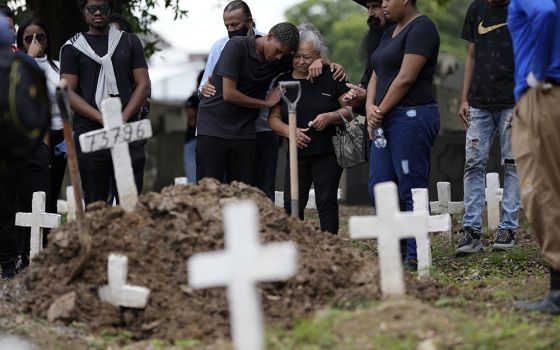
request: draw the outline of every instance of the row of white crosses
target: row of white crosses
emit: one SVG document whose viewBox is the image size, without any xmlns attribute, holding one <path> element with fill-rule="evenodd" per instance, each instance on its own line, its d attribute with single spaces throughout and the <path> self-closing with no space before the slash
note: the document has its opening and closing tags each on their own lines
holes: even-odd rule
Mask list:
<svg viewBox="0 0 560 350">
<path fill-rule="evenodd" d="M 83 152 L 88 153 L 110 148 L 115 172 L 115 178 L 121 206 L 126 211 L 132 211 L 136 205 L 138 196 L 133 174 L 128 143 L 149 138 L 152 134 L 151 124 L 149 120 L 143 120 L 138 122 L 123 124 L 120 98 L 111 98 L 102 102 L 102 111 L 104 128 L 87 133 L 80 136 L 80 144 Z M 46 194 L 42 192 L 35 192 L 32 198 L 32 213 L 16 213 L 15 226 L 31 227 L 30 255 L 31 259 L 42 249 L 43 233 L 43 228 L 52 228 L 60 225 L 60 215 L 45 213 Z M 75 201 L 71 186 L 67 190 L 67 201 L 57 203 L 58 209 L 62 212 L 66 211 L 68 215 L 68 221 L 75 220 Z"/>
<path fill-rule="evenodd" d="M 400 250 L 400 239 L 416 238 L 417 242 L 418 270 L 421 277 L 428 276 L 431 265 L 431 249 L 429 232 L 445 232 L 451 230 L 451 218 L 449 214 L 430 216 L 427 207 L 427 189 L 413 189 L 414 207 L 413 212 L 400 212 L 397 188 L 393 182 L 387 182 L 376 185 L 374 189 L 376 201 L 376 216 L 351 217 L 349 221 L 349 234 L 352 239 L 377 239 L 381 282 L 381 289 L 384 296 L 400 296 L 405 295 L 405 285 Z"/>
<path fill-rule="evenodd" d="M 189 284 L 194 288 L 227 287 L 231 318 L 232 337 L 236 349 L 257 350 L 264 348 L 264 340 L 259 296 L 255 286 L 257 282 L 287 279 L 297 272 L 297 251 L 294 242 L 274 243 L 263 246 L 259 243 L 257 207 L 253 204 L 247 202 L 224 206 L 225 242 L 225 251 L 195 254 L 188 262 Z M 431 264 L 430 246 L 428 233 L 432 231 L 446 231 L 450 229 L 449 214 L 431 217 L 427 209 L 427 191 L 415 190 L 415 211 L 406 213 L 399 210 L 396 184 L 384 183 L 375 187 L 376 198 L 380 198 L 377 209 L 379 215 L 370 217 L 354 217 L 350 219 L 350 236 L 356 239 L 378 238 L 381 275 L 381 288 L 384 295 L 403 295 L 405 291 L 402 267 L 399 251 L 399 239 L 404 238 L 418 238 L 419 267 L 422 274 L 426 274 Z M 123 208 L 128 211 L 133 210 L 137 200 L 137 195 L 127 143 L 151 136 L 151 128 L 139 123 L 125 131 L 126 127 L 136 123 L 122 125 L 120 100 L 110 99 L 102 103 L 105 129 L 82 135 L 80 141 L 83 152 L 90 152 L 111 147 L 117 185 Z M 99 288 L 98 293 L 101 299 L 118 306 L 144 308 L 151 292 L 146 288 L 127 284 L 128 261 L 125 256 L 111 254 L 108 263 L 108 284 Z M 27 225 L 36 233 L 32 241 L 38 241 L 43 227 L 54 227 L 52 214 L 46 214 L 44 209 L 45 193 L 34 195 L 33 213 L 19 215 L 16 221 L 20 226 Z M 448 213 L 454 209 L 443 191 L 438 201 L 439 211 Z M 95 143 L 96 138 L 105 141 L 102 145 Z M 128 134 L 124 139 L 118 137 L 122 133 Z M 32 249 L 32 257 L 40 248 Z M 133 130 L 143 130 L 140 134 Z"/>
<path fill-rule="evenodd" d="M 485 199 L 487 203 L 488 228 L 492 230 L 497 228 L 500 220 L 500 203 L 503 198 L 503 190 L 500 186 L 499 173 L 488 173 L 486 176 L 486 180 Z M 448 213 L 452 215 L 464 212 L 464 202 L 452 202 L 451 197 L 450 182 L 438 182 L 437 185 L 438 201 L 430 202 L 431 213 L 438 214 Z"/>
</svg>

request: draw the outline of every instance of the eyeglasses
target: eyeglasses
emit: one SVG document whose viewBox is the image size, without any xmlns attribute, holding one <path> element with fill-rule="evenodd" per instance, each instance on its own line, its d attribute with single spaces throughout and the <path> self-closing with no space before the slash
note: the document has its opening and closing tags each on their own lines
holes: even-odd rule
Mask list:
<svg viewBox="0 0 560 350">
<path fill-rule="evenodd" d="M 109 4 L 104 4 L 102 5 L 88 5 L 86 6 L 86 10 L 92 15 L 93 15 L 99 10 L 102 15 L 107 15 L 110 9 L 111 8 Z"/>
<path fill-rule="evenodd" d="M 46 34 L 44 33 L 40 33 L 35 35 L 36 40 L 41 43 L 45 42 L 47 39 Z M 33 35 L 29 35 L 25 37 L 24 38 L 25 43 L 29 45 L 32 43 L 33 39 Z"/>
</svg>

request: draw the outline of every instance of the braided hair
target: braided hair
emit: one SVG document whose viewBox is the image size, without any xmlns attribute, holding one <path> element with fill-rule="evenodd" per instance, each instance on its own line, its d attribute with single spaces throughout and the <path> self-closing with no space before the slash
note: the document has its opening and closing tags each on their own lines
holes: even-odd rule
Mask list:
<svg viewBox="0 0 560 350">
<path fill-rule="evenodd" d="M 299 32 L 297 27 L 291 23 L 287 22 L 282 22 L 273 26 L 270 30 L 270 34 L 274 35 L 274 36 L 280 43 L 286 45 L 289 49 L 291 53 L 297 51 L 299 44 Z"/>
</svg>

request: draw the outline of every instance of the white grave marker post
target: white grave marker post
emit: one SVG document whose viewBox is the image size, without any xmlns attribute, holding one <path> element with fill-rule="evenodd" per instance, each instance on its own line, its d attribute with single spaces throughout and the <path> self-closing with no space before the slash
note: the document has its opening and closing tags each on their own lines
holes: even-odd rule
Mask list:
<svg viewBox="0 0 560 350">
<path fill-rule="evenodd" d="M 76 211 L 77 213 L 76 202 L 73 187 L 74 186 L 68 186 L 66 189 L 66 194 L 68 209 L 67 222 L 71 222 L 76 220 Z M 84 205 L 82 202 L 82 206 Z"/>
<path fill-rule="evenodd" d="M 226 286 L 229 305 L 231 329 L 235 349 L 242 350 L 259 350 L 264 349 L 264 342 L 262 314 L 259 295 L 255 285 L 262 281 L 275 281 L 287 279 L 295 275 L 297 268 L 297 248 L 294 242 L 282 242 L 270 243 L 264 246 L 260 244 L 258 234 L 258 210 L 254 203 L 246 201 L 226 205 L 223 210 L 223 217 L 225 233 L 225 249 L 221 251 L 201 253 L 193 255 L 188 262 L 189 285 L 194 288 L 206 288 L 222 286 Z"/>
<path fill-rule="evenodd" d="M 431 246 L 429 234 L 431 232 L 444 232 L 451 233 L 451 217 L 449 213 L 432 216 L 429 213 L 428 190 L 424 188 L 420 189 L 412 189 L 413 207 L 414 212 L 423 213 L 428 216 L 428 231 L 425 237 L 417 236 L 418 273 L 420 277 L 428 277 L 429 275 L 432 262 Z"/>
<path fill-rule="evenodd" d="M 59 227 L 61 216 L 57 214 L 50 214 L 45 212 L 45 208 L 46 196 L 45 192 L 40 191 L 33 193 L 32 202 L 32 213 L 16 213 L 15 225 L 23 227 L 31 227 L 30 250 L 30 257 L 31 259 L 42 250 L 43 236 L 43 228 L 50 228 Z"/>
<path fill-rule="evenodd" d="M 68 214 L 68 204 L 66 200 L 57 200 L 57 213 L 62 215 L 63 214 Z"/>
<path fill-rule="evenodd" d="M 76 213 L 77 211 L 75 198 L 73 188 L 71 185 L 66 188 L 66 200 L 57 200 L 57 212 L 60 214 L 67 214 L 67 221 L 68 223 L 76 220 Z M 84 207 L 84 203 L 82 201 L 82 207 Z"/>
<path fill-rule="evenodd" d="M 381 281 L 381 288 L 383 296 L 404 296 L 406 292 L 399 243 L 401 239 L 427 236 L 428 226 L 428 213 L 412 212 L 401 212 L 399 206 L 397 187 L 392 181 L 378 184 L 374 187 L 377 216 L 351 217 L 349 221 L 349 234 L 352 239 L 366 239 L 377 238 Z"/>
<path fill-rule="evenodd" d="M 132 167 L 128 144 L 132 142 L 148 138 L 152 136 L 152 130 L 150 121 L 146 119 L 136 122 L 123 124 L 122 116 L 121 103 L 119 98 L 108 98 L 102 102 L 101 110 L 102 110 L 104 128 L 80 135 L 79 139 L 81 148 L 84 153 L 89 153 L 105 149 L 111 149 L 111 153 L 120 205 L 124 210 L 129 212 L 133 211 L 136 204 L 138 195 L 133 172 Z"/>
<path fill-rule="evenodd" d="M 464 210 L 464 206 L 463 202 L 451 202 L 451 191 L 449 182 L 438 182 L 437 185 L 438 201 L 430 202 L 431 212 L 435 214 L 441 214 L 448 213 L 452 215 L 458 213 L 462 213 Z"/>
<path fill-rule="evenodd" d="M 486 176 L 486 185 L 485 194 L 487 205 L 488 224 L 488 228 L 492 230 L 497 228 L 500 221 L 500 202 L 502 201 L 503 193 L 503 189 L 500 188 L 500 181 L 498 173 L 488 173 Z"/>
<path fill-rule="evenodd" d="M 105 285 L 98 288 L 98 294 L 100 299 L 113 305 L 132 308 L 145 308 L 147 304 L 150 294 L 150 289 L 143 287 L 127 285 L 128 267 L 128 259 L 125 255 L 110 254 L 108 261 L 108 285 Z"/>
<path fill-rule="evenodd" d="M 189 180 L 185 177 L 177 177 L 175 178 L 174 179 L 174 185 L 187 185 L 188 181 Z"/>
</svg>

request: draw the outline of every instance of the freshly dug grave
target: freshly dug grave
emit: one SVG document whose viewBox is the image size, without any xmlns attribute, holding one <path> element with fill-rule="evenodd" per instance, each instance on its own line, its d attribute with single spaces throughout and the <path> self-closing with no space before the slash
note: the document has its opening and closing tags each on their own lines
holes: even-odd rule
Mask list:
<svg viewBox="0 0 560 350">
<path fill-rule="evenodd" d="M 187 286 L 187 262 L 191 254 L 224 249 L 224 234 L 221 209 L 224 204 L 242 199 L 252 199 L 259 207 L 261 239 L 262 243 L 291 240 L 297 242 L 299 254 L 299 269 L 296 276 L 284 282 L 258 284 L 267 323 L 290 327 L 296 319 L 327 305 L 351 305 L 367 300 L 380 298 L 377 263 L 372 253 L 352 246 L 351 242 L 326 233 L 321 233 L 314 224 L 289 218 L 282 208 L 275 207 L 259 190 L 240 183 L 225 185 L 213 180 L 204 180 L 197 186 L 174 186 L 163 189 L 161 193 L 150 193 L 140 198 L 134 213 L 126 213 L 118 207 L 107 207 L 102 204 L 94 204 L 88 208 L 87 227 L 93 238 L 92 255 L 83 273 L 68 286 L 65 281 L 79 260 L 79 249 L 76 223 L 65 225 L 51 232 L 49 247 L 37 256 L 28 270 L 5 288 L 4 297 L 23 311 L 36 317 L 58 322 L 84 324 L 93 330 L 126 328 L 135 339 L 157 338 L 168 339 L 197 339 L 208 341 L 229 336 L 228 306 L 224 287 L 195 291 Z M 148 305 L 144 310 L 118 308 L 100 301 L 97 295 L 98 287 L 107 283 L 107 259 L 110 253 L 125 254 L 129 258 L 128 283 L 149 288 L 152 292 Z M 431 300 L 450 292 L 431 282 L 420 282 L 411 276 L 406 276 L 410 293 L 424 300 Z"/>
</svg>

